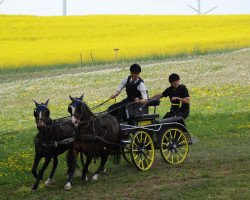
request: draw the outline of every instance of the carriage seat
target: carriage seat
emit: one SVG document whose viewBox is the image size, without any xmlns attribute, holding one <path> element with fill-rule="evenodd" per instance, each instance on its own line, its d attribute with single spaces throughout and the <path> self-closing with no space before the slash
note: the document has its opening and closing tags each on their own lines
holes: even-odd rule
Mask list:
<svg viewBox="0 0 250 200">
<path fill-rule="evenodd" d="M 159 114 L 144 114 L 140 115 L 134 115 L 130 117 L 131 120 L 138 121 L 151 120 L 155 120 L 153 119 L 159 118 Z"/>
<path fill-rule="evenodd" d="M 177 122 L 184 121 L 184 118 L 180 116 L 176 116 L 178 117 L 172 117 L 164 119 L 161 120 L 160 123 L 166 123 L 173 122 Z"/>
</svg>

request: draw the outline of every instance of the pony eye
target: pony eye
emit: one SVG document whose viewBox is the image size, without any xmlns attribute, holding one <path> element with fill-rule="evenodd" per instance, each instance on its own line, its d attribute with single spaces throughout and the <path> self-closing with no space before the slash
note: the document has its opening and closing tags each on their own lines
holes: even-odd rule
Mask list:
<svg viewBox="0 0 250 200">
<path fill-rule="evenodd" d="M 50 110 L 48 110 L 50 109 L 46 110 L 46 115 L 48 115 L 49 117 L 50 113 Z"/>
<path fill-rule="evenodd" d="M 68 112 L 71 113 L 72 113 L 72 109 L 70 105 L 68 108 Z"/>
</svg>

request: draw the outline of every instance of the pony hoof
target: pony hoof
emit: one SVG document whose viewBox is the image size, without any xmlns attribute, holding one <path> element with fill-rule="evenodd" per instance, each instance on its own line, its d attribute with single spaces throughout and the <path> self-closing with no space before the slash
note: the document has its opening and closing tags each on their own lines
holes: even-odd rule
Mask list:
<svg viewBox="0 0 250 200">
<path fill-rule="evenodd" d="M 49 186 L 53 184 L 54 182 L 54 180 L 49 178 L 48 179 L 45 183 L 45 186 Z"/>
<path fill-rule="evenodd" d="M 31 190 L 32 191 L 37 191 L 37 188 L 32 187 Z"/>
<path fill-rule="evenodd" d="M 71 190 L 72 187 L 70 182 L 68 182 L 64 187 L 65 190 Z"/>
<path fill-rule="evenodd" d="M 92 180 L 97 181 L 99 176 L 100 175 L 96 174 L 92 177 Z"/>
<path fill-rule="evenodd" d="M 105 174 L 107 173 L 107 172 L 106 168 L 101 171 L 101 172 Z"/>
</svg>

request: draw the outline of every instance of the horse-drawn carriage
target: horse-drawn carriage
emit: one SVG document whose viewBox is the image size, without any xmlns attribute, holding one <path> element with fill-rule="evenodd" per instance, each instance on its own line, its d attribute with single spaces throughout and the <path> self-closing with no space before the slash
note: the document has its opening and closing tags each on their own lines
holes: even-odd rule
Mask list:
<svg viewBox="0 0 250 200">
<path fill-rule="evenodd" d="M 189 150 L 189 146 L 191 143 L 191 138 L 189 133 L 185 125 L 184 121 L 182 117 L 174 117 L 161 120 L 158 120 L 159 116 L 156 112 L 156 107 L 160 104 L 160 100 L 149 100 L 148 102 L 140 107 L 136 106 L 131 109 L 135 103 L 128 104 L 126 107 L 126 112 L 128 121 L 122 122 L 120 125 L 121 130 L 121 134 L 124 138 L 121 140 L 122 148 L 122 154 L 125 160 L 129 163 L 133 162 L 134 165 L 140 170 L 148 170 L 152 166 L 155 156 L 155 149 L 160 149 L 161 154 L 163 159 L 168 163 L 177 165 L 183 162 L 186 158 Z M 153 114 L 148 114 L 149 107 L 153 107 Z"/>
<path fill-rule="evenodd" d="M 101 157 L 100 165 L 92 179 L 97 179 L 100 172 L 105 170 L 105 164 L 110 154 L 122 155 L 128 163 L 132 163 L 140 170 L 148 170 L 152 166 L 155 156 L 155 149 L 159 149 L 164 160 L 171 164 L 180 164 L 186 159 L 191 142 L 191 138 L 182 117 L 174 117 L 161 120 L 158 120 L 159 116 L 156 112 L 156 107 L 160 104 L 160 100 L 149 100 L 146 104 L 140 105 L 131 103 L 126 106 L 126 120 L 119 124 L 116 118 L 106 113 L 98 114 L 93 113 L 83 100 L 83 95 L 79 98 L 70 98 L 72 102 L 69 104 L 68 111 L 72 117 L 53 120 L 49 117 L 48 101 L 44 104 L 38 104 L 36 101 L 36 107 L 34 114 L 39 132 L 35 139 L 36 153 L 32 170 L 33 175 L 37 180 L 32 189 L 36 190 L 46 168 L 52 159 L 54 160 L 53 164 L 53 168 L 49 178 L 45 184 L 50 184 L 57 166 L 57 156 L 69 149 L 68 166 L 68 171 L 69 177 L 64 189 L 70 189 L 76 165 L 77 156 L 80 152 L 85 154 L 87 161 L 83 164 L 82 179 L 87 181 L 87 174 L 89 165 L 94 157 L 99 156 Z M 45 163 L 37 175 L 36 171 L 38 164 L 42 157 L 45 157 Z M 150 109 L 153 113 L 149 114 Z"/>
</svg>

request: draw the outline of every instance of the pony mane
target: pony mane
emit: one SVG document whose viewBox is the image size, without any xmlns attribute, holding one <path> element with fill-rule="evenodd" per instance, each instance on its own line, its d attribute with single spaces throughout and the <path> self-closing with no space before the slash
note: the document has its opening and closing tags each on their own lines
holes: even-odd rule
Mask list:
<svg viewBox="0 0 250 200">
<path fill-rule="evenodd" d="M 93 115 L 94 115 L 93 111 L 92 110 L 85 102 L 86 101 L 82 101 L 76 98 L 75 101 L 79 103 L 84 106 L 86 106 L 89 112 Z"/>
</svg>

